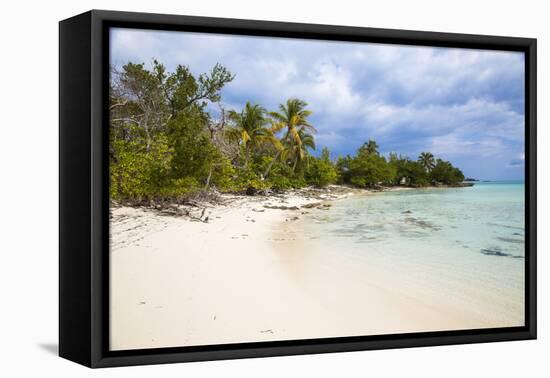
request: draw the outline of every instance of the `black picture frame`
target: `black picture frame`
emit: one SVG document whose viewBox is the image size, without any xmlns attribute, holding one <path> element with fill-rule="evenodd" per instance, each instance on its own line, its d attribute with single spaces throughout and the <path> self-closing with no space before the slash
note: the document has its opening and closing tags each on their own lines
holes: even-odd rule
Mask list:
<svg viewBox="0 0 550 378">
<path fill-rule="evenodd" d="M 101 367 L 319 353 L 534 339 L 537 327 L 536 260 L 536 39 L 320 25 L 137 13 L 94 10 L 59 22 L 59 173 L 59 352 L 60 356 L 89 367 Z M 108 31 L 109 27 L 118 27 L 312 39 L 517 51 L 525 53 L 525 185 L 525 223 L 526 231 L 525 280 L 525 326 L 521 327 L 317 339 L 116 351 L 108 350 L 109 258 L 108 139 Z"/>
</svg>

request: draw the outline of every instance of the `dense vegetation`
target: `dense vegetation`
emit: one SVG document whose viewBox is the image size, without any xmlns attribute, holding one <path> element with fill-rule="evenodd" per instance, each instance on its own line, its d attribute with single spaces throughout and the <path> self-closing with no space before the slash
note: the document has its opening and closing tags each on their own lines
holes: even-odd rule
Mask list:
<svg viewBox="0 0 550 378">
<path fill-rule="evenodd" d="M 120 71 L 111 68 L 110 107 L 110 187 L 112 199 L 130 201 L 183 198 L 190 194 L 212 189 L 224 192 L 239 192 L 251 194 L 269 189 L 282 190 L 310 185 L 321 187 L 335 183 L 364 187 L 375 187 L 381 185 L 399 185 L 422 186 L 439 183 L 453 186 L 465 179 L 461 171 L 448 162 L 437 159 L 430 153 L 422 153 L 416 161 L 394 154 L 387 159 L 379 153 L 377 143 L 372 139 L 360 147 L 354 156 L 341 157 L 335 162 L 331 161 L 329 149 L 323 148 L 319 157 L 313 156 L 316 130 L 309 120 L 312 113 L 306 102 L 295 98 L 286 100 L 276 111 L 269 111 L 260 105 L 247 102 L 242 110 L 225 110 L 221 104 L 220 90 L 234 79 L 234 75 L 218 63 L 209 72 L 195 77 L 187 67 L 179 65 L 174 72 L 168 72 L 161 63 L 154 61 L 151 69 L 147 69 L 144 64 L 127 63 Z M 211 116 L 215 107 L 219 108 L 218 117 Z"/>
</svg>

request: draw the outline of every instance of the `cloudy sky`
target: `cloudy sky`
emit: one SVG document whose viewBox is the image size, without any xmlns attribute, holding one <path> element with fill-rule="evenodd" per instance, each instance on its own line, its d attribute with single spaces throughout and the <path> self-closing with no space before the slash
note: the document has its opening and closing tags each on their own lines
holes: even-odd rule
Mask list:
<svg viewBox="0 0 550 378">
<path fill-rule="evenodd" d="M 274 110 L 289 98 L 296 97 L 307 101 L 312 112 L 311 122 L 318 130 L 316 137 L 319 152 L 323 146 L 329 147 L 333 156 L 353 154 L 362 143 L 370 138 L 375 138 L 383 154 L 395 151 L 415 159 L 421 151 L 429 151 L 461 168 L 467 176 L 487 180 L 522 179 L 524 174 L 524 58 L 523 53 L 394 45 L 336 42 L 291 39 L 123 29 L 112 29 L 111 34 L 111 63 L 120 67 L 129 61 L 150 64 L 154 57 L 172 70 L 179 64 L 188 66 L 194 74 L 208 72 L 217 61 L 237 75 L 222 91 L 222 101 L 226 108 L 241 109 L 247 100 Z"/>
</svg>

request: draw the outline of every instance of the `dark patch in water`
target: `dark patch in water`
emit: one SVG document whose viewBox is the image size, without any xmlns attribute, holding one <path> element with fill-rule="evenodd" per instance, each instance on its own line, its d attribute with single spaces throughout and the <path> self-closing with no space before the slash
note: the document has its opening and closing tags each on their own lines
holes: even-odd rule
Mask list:
<svg viewBox="0 0 550 378">
<path fill-rule="evenodd" d="M 505 256 L 510 256 L 509 254 L 505 253 L 498 249 L 480 249 L 481 253 L 485 255 L 498 256 L 507 257 Z"/>
<path fill-rule="evenodd" d="M 480 249 L 480 252 L 485 255 L 503 257 L 519 258 L 523 258 L 523 256 L 515 255 L 513 255 L 503 252 L 501 248 L 497 247 L 492 247 L 490 248 Z"/>
<path fill-rule="evenodd" d="M 377 241 L 377 238 L 375 237 L 361 237 L 354 242 L 359 243 L 368 243 Z"/>
<path fill-rule="evenodd" d="M 406 223 L 409 223 L 424 229 L 436 230 L 440 230 L 440 227 L 437 226 L 430 222 L 419 219 L 412 217 L 407 217 L 404 219 Z"/>
<path fill-rule="evenodd" d="M 361 223 L 362 224 L 358 224 L 354 226 L 353 230 L 356 231 L 361 231 L 367 229 L 368 231 L 369 226 L 367 224 Z"/>
</svg>

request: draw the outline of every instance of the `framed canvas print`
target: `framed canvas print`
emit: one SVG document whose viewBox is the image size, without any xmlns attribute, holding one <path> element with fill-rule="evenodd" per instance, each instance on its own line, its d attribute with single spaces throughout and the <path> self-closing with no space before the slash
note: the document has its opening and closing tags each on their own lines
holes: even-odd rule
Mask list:
<svg viewBox="0 0 550 378">
<path fill-rule="evenodd" d="M 97 367 L 530 339 L 536 336 L 536 39 L 440 33 L 103 11 L 92 11 L 60 22 L 60 356 L 88 366 Z"/>
</svg>

